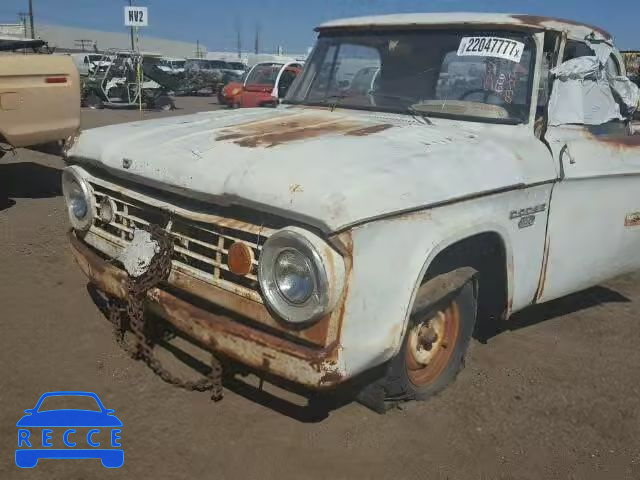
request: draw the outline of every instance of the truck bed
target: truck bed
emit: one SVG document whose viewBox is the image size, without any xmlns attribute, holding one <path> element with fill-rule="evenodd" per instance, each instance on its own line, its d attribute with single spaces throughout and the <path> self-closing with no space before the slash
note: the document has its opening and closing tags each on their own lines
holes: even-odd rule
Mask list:
<svg viewBox="0 0 640 480">
<path fill-rule="evenodd" d="M 0 142 L 4 142 L 16 147 L 23 147 L 66 139 L 78 130 L 80 125 L 80 85 L 78 71 L 70 57 L 40 54 L 1 54 L 0 59 Z"/>
</svg>

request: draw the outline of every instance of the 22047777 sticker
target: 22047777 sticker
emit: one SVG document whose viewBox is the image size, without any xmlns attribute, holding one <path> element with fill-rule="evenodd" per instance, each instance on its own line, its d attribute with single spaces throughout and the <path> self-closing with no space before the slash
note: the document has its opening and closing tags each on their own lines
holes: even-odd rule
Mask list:
<svg viewBox="0 0 640 480">
<path fill-rule="evenodd" d="M 457 56 L 474 56 L 500 58 L 519 63 L 521 59 L 525 47 L 524 43 L 506 38 L 494 37 L 463 37 L 457 52 Z"/>
</svg>

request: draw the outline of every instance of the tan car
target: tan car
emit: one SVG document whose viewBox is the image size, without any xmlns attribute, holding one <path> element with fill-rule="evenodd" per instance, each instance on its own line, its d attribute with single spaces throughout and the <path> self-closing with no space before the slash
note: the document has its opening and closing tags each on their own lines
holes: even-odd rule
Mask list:
<svg viewBox="0 0 640 480">
<path fill-rule="evenodd" d="M 54 55 L 6 53 L 0 52 L 0 144 L 4 143 L 12 147 L 24 147 L 63 140 L 73 135 L 80 129 L 80 85 L 78 71 L 70 57 Z"/>
</svg>

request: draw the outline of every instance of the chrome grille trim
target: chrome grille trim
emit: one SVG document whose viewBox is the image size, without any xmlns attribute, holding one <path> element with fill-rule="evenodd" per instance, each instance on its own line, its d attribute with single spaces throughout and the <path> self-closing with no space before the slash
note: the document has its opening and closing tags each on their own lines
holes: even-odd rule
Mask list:
<svg viewBox="0 0 640 480">
<path fill-rule="evenodd" d="M 173 268 L 213 285 L 262 303 L 257 278 L 257 265 L 263 243 L 273 231 L 269 228 L 250 224 L 231 219 L 186 210 L 136 192 L 125 191 L 120 187 L 98 179 L 92 178 L 90 182 L 97 208 L 93 224 L 86 239 L 88 243 L 96 243 L 95 247 L 99 248 L 99 242 L 91 242 L 98 236 L 113 244 L 118 251 L 127 246 L 132 237 L 134 229 L 153 223 L 158 224 L 174 237 L 176 241 L 174 247 Z M 226 262 L 229 247 L 237 241 L 247 245 L 253 250 L 254 258 L 251 272 L 244 276 L 237 276 L 230 272 Z M 100 219 L 101 210 L 100 205 L 105 198 L 109 199 L 116 208 L 113 220 L 107 223 Z M 102 252 L 110 256 L 114 256 L 114 249 Z"/>
</svg>

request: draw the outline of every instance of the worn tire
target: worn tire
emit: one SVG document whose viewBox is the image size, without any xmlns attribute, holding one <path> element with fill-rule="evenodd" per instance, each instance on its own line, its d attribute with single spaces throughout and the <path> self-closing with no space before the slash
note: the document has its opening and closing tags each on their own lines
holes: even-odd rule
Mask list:
<svg viewBox="0 0 640 480">
<path fill-rule="evenodd" d="M 104 108 L 104 104 L 102 99 L 96 94 L 95 93 L 91 93 L 85 97 L 84 102 L 83 102 L 85 107 L 92 109 L 100 109 Z"/>
<path fill-rule="evenodd" d="M 167 111 L 175 109 L 174 101 L 167 95 L 161 95 L 153 100 L 153 105 L 156 110 L 163 111 Z"/>
<path fill-rule="evenodd" d="M 442 391 L 453 382 L 464 365 L 464 358 L 475 327 L 477 304 L 476 282 L 472 280 L 463 286 L 454 298 L 446 305 L 434 305 L 434 309 L 420 318 L 411 318 L 399 353 L 390 361 L 382 378 L 364 388 L 357 397 L 360 402 L 378 412 L 382 413 L 399 402 L 410 400 L 426 400 Z M 455 312 L 457 327 L 452 351 L 448 354 L 448 348 L 440 351 L 445 352 L 445 358 L 433 357 L 440 361 L 433 363 L 438 368 L 426 374 L 426 381 L 420 382 L 415 380 L 421 376 L 413 371 L 409 353 L 411 332 L 427 319 L 434 318 L 440 311 L 446 319 Z"/>
</svg>

